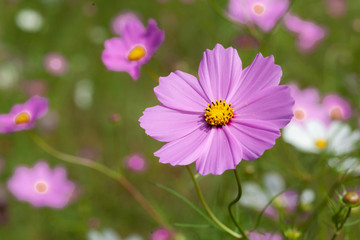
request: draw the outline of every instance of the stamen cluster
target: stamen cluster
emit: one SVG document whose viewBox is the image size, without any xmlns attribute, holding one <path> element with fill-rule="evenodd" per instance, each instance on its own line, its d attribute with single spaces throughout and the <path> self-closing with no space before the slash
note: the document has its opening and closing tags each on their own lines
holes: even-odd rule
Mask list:
<svg viewBox="0 0 360 240">
<path fill-rule="evenodd" d="M 211 101 L 211 105 L 209 102 L 207 108 L 205 108 L 206 112 L 204 115 L 205 117 L 205 121 L 211 125 L 214 126 L 223 126 L 228 123 L 229 123 L 230 119 L 234 116 L 233 114 L 234 110 L 231 107 L 232 103 L 228 104 L 223 100 L 221 98 L 218 102 L 217 99 L 215 102 Z"/>
</svg>

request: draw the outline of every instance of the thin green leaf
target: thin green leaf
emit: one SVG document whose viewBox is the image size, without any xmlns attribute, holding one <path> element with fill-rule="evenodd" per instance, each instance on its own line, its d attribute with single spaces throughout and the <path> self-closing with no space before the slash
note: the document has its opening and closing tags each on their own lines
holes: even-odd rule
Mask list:
<svg viewBox="0 0 360 240">
<path fill-rule="evenodd" d="M 360 220 L 354 220 L 356 221 L 347 222 L 343 225 L 346 227 L 348 227 L 359 223 L 360 221 Z"/>
<path fill-rule="evenodd" d="M 211 225 L 205 224 L 199 224 L 183 223 L 174 223 L 174 226 L 180 227 L 191 228 L 209 228 L 210 226 Z"/>
<path fill-rule="evenodd" d="M 197 207 L 189 200 L 176 191 L 165 186 L 161 184 L 157 183 L 152 183 L 156 186 L 168 192 L 178 198 L 184 202 L 190 207 L 198 213 L 207 221 L 212 225 L 218 229 L 220 228 L 204 213 L 204 212 Z"/>
</svg>

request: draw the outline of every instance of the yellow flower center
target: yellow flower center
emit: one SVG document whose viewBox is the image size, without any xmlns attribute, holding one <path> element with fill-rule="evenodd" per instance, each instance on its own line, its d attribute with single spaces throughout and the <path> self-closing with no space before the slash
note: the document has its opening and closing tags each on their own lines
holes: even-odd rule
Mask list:
<svg viewBox="0 0 360 240">
<path fill-rule="evenodd" d="M 146 49 L 144 47 L 140 46 L 136 46 L 129 52 L 128 56 L 128 60 L 131 61 L 135 61 L 139 60 L 145 56 L 146 54 Z"/>
<path fill-rule="evenodd" d="M 15 118 L 15 123 L 18 124 L 22 124 L 29 123 L 31 119 L 30 115 L 26 112 L 22 112 L 18 114 Z"/>
<path fill-rule="evenodd" d="M 228 123 L 233 116 L 234 111 L 231 107 L 231 103 L 227 104 L 224 100 L 220 99 L 220 101 L 214 101 L 216 102 L 211 101 L 211 104 L 209 103 L 207 108 L 205 108 L 206 112 L 204 115 L 207 123 L 213 126 L 223 126 Z"/>
<path fill-rule="evenodd" d="M 320 140 L 316 140 L 315 144 L 318 148 L 322 150 L 326 148 L 327 144 L 327 141 L 323 139 L 318 139 Z"/>
<path fill-rule="evenodd" d="M 330 110 L 330 115 L 332 119 L 337 120 L 342 120 L 343 118 L 343 114 L 341 108 L 337 107 L 334 107 L 334 108 Z"/>
<path fill-rule="evenodd" d="M 265 6 L 263 4 L 259 3 L 255 3 L 253 6 L 253 12 L 258 15 L 262 15 L 265 11 Z"/>
<path fill-rule="evenodd" d="M 48 187 L 47 183 L 42 181 L 39 181 L 34 184 L 34 188 L 37 193 L 43 194 L 47 192 L 48 191 Z"/>
<path fill-rule="evenodd" d="M 297 120 L 303 120 L 305 117 L 305 113 L 304 111 L 300 109 L 296 109 L 295 111 L 294 109 L 294 115 Z"/>
</svg>

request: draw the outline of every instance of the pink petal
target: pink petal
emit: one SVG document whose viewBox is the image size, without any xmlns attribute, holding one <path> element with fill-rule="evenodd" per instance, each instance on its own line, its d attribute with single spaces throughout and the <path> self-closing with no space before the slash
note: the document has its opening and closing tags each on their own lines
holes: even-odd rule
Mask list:
<svg viewBox="0 0 360 240">
<path fill-rule="evenodd" d="M 140 35 L 145 34 L 146 30 L 144 26 L 140 20 L 135 17 L 136 18 L 128 18 L 122 29 L 121 34 L 122 37 L 125 38 L 131 42 L 137 42 Z"/>
<path fill-rule="evenodd" d="M 252 96 L 245 102 L 233 101 L 233 107 L 235 110 L 235 116 L 234 118 L 243 120 L 244 119 L 250 119 L 265 120 L 268 122 L 265 124 L 272 124 L 278 128 L 281 128 L 285 126 L 289 123 L 293 116 L 292 106 L 294 105 L 294 100 L 291 96 L 290 89 L 288 86 L 282 85 L 281 86 L 271 87 L 256 93 Z"/>
<path fill-rule="evenodd" d="M 166 107 L 162 105 L 159 105 L 154 107 L 148 108 L 144 111 L 143 116 L 139 119 L 140 125 L 145 131 L 148 135 L 159 141 L 168 142 L 181 138 L 199 128 L 206 123 L 204 120 L 203 114 L 183 112 L 176 110 L 171 109 Z"/>
<path fill-rule="evenodd" d="M 127 71 L 129 67 L 127 66 L 129 65 L 126 54 L 130 50 L 123 40 L 120 38 L 112 38 L 110 39 L 105 41 L 105 49 L 102 54 L 102 60 L 108 70 L 117 71 Z"/>
<path fill-rule="evenodd" d="M 187 165 L 197 160 L 204 151 L 204 147 L 207 143 L 211 136 L 210 136 L 209 132 L 210 128 L 206 127 L 202 127 L 189 134 L 184 137 L 174 141 L 168 143 L 164 145 L 161 149 L 154 153 L 155 156 L 160 157 L 160 163 L 169 163 L 174 166 L 175 165 Z"/>
<path fill-rule="evenodd" d="M 268 57 L 264 58 L 260 52 L 255 58 L 251 65 L 244 69 L 241 78 L 240 83 L 237 88 L 234 88 L 228 97 L 228 101 L 234 104 L 239 102 L 244 101 L 251 95 L 265 88 L 279 85 L 282 74 L 281 66 L 274 64 L 274 58 L 272 55 Z"/>
<path fill-rule="evenodd" d="M 167 107 L 175 109 L 181 111 L 186 111 L 191 112 L 200 113 L 204 114 L 207 103 L 211 102 L 207 98 L 197 79 L 193 76 L 189 74 L 179 71 L 175 72 L 166 77 L 160 77 L 158 86 L 154 88 L 154 92 L 161 103 Z"/>
<path fill-rule="evenodd" d="M 210 173 L 216 175 L 220 175 L 226 170 L 231 169 L 235 169 L 237 164 L 241 161 L 242 156 L 241 147 L 239 143 L 232 133 L 227 130 L 228 126 L 223 126 L 225 127 L 219 128 L 215 127 L 211 128 L 210 136 L 209 139 L 210 139 L 204 147 L 204 152 L 196 163 L 196 167 L 198 172 L 202 175 L 206 175 Z"/>
<path fill-rule="evenodd" d="M 41 97 L 37 96 L 34 96 L 28 100 L 24 105 L 24 108 L 30 109 L 29 110 L 35 119 L 43 117 L 47 112 L 48 110 L 48 99 L 46 98 Z"/>
<path fill-rule="evenodd" d="M 277 126 L 267 121 L 251 119 L 237 119 L 235 118 L 229 126 L 231 132 L 242 145 L 243 157 L 244 160 L 255 160 L 263 154 L 265 150 L 272 148 L 275 144 L 275 140 L 280 136 L 280 132 Z"/>
<path fill-rule="evenodd" d="M 151 55 L 155 52 L 165 39 L 165 35 L 164 31 L 159 29 L 155 20 L 154 19 L 150 19 L 148 23 L 148 28 L 147 26 L 146 32 L 144 37 L 146 38 L 146 43 L 148 54 Z"/>
<path fill-rule="evenodd" d="M 226 49 L 221 45 L 217 44 L 213 50 L 209 50 L 209 49 L 204 52 L 203 57 L 199 66 L 198 75 L 199 73 L 199 80 L 202 87 L 210 100 L 227 99 L 228 94 L 235 86 L 240 80 L 241 75 L 242 71 L 242 63 L 236 49 L 230 47 Z"/>
</svg>

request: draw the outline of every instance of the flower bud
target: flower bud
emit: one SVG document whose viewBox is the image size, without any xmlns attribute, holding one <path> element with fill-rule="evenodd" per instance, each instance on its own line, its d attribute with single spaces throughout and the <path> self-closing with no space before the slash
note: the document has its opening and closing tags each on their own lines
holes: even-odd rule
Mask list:
<svg viewBox="0 0 360 240">
<path fill-rule="evenodd" d="M 360 199 L 359 195 L 355 192 L 347 192 L 343 197 L 342 199 L 344 203 L 350 207 L 355 207 L 360 205 Z"/>
<path fill-rule="evenodd" d="M 301 236 L 302 235 L 301 232 L 296 229 L 290 228 L 291 229 L 287 229 L 284 233 L 284 234 L 287 239 L 294 240 L 299 239 Z"/>
</svg>

